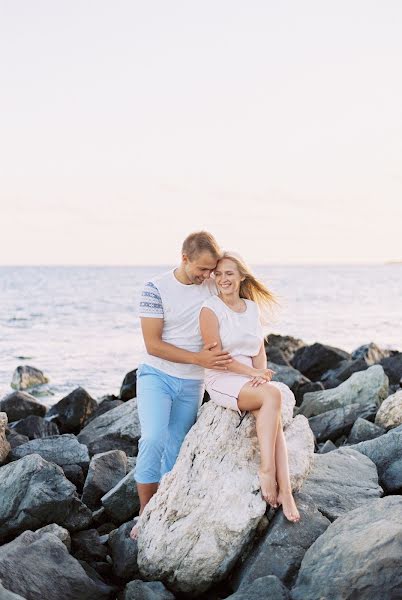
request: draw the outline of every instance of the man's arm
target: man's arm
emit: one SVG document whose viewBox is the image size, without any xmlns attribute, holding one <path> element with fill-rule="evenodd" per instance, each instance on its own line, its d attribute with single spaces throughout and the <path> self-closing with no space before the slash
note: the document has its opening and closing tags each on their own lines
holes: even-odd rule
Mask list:
<svg viewBox="0 0 402 600">
<path fill-rule="evenodd" d="M 162 335 L 164 322 L 164 318 L 141 317 L 141 328 L 147 352 L 152 355 L 172 362 L 188 364 L 194 364 L 205 368 L 221 370 L 227 370 L 227 366 L 231 361 L 230 355 L 219 347 L 217 349 L 217 344 L 212 342 L 207 345 L 200 352 L 192 352 L 175 346 L 162 340 Z"/>
</svg>

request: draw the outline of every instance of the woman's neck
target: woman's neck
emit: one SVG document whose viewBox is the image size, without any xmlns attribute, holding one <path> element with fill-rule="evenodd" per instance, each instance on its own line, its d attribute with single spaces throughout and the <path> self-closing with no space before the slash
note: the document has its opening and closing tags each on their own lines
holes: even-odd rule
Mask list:
<svg viewBox="0 0 402 600">
<path fill-rule="evenodd" d="M 220 299 L 228 306 L 231 308 L 239 308 L 239 307 L 244 305 L 244 301 L 240 297 L 238 292 L 234 292 L 234 293 L 222 295 L 221 293 L 218 294 Z"/>
</svg>

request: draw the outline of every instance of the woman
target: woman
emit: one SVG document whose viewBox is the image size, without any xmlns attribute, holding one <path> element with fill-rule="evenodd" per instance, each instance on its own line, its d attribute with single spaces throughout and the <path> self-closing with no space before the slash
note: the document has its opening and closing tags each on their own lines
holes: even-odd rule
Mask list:
<svg viewBox="0 0 402 600">
<path fill-rule="evenodd" d="M 205 384 L 212 401 L 241 413 L 247 411 L 252 412 L 256 419 L 256 428 L 259 444 L 261 461 L 258 473 L 263 497 L 274 508 L 281 504 L 286 518 L 293 522 L 299 521 L 300 517 L 292 494 L 289 475 L 287 449 L 281 421 L 281 406 L 282 394 L 293 394 L 285 384 L 271 381 L 274 372 L 267 368 L 262 322 L 269 308 L 276 300 L 268 289 L 258 281 L 241 258 L 236 253 L 226 252 L 218 262 L 214 273 L 218 294 L 208 299 L 203 303 L 200 313 L 200 330 L 205 344 L 217 343 L 220 349 L 225 348 L 233 358 L 226 371 L 206 370 Z"/>
</svg>

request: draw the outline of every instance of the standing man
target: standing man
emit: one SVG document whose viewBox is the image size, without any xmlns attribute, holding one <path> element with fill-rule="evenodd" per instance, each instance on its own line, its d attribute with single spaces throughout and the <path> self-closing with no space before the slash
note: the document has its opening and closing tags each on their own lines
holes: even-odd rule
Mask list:
<svg viewBox="0 0 402 600">
<path fill-rule="evenodd" d="M 232 357 L 227 353 L 213 349 L 216 343 L 203 347 L 199 326 L 199 311 L 204 300 L 216 293 L 214 281 L 209 278 L 221 255 L 221 251 L 214 237 L 206 231 L 191 233 L 184 241 L 182 248 L 182 260 L 180 266 L 150 280 L 144 286 L 140 302 L 141 327 L 146 349 L 144 358 L 137 371 L 137 400 L 141 431 L 135 475 L 140 502 L 140 516 L 148 502 L 157 490 L 161 477 L 173 467 L 186 434 L 195 422 L 204 391 L 204 368 L 225 370 Z M 133 540 L 137 537 L 137 525 L 135 524 L 130 534 Z"/>
</svg>

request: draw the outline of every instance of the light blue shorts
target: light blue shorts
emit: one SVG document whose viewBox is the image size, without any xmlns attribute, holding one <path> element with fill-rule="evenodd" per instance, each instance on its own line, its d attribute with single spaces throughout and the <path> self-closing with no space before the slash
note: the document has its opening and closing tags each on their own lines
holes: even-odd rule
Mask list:
<svg viewBox="0 0 402 600">
<path fill-rule="evenodd" d="M 137 402 L 139 418 L 141 426 L 141 437 L 139 441 L 139 449 L 134 476 L 135 480 L 139 483 L 157 483 L 165 473 L 171 470 L 174 465 L 184 438 L 196 420 L 198 410 L 201 404 L 204 393 L 204 380 L 186 379 L 174 377 L 146 364 L 140 364 L 137 371 Z"/>
</svg>

